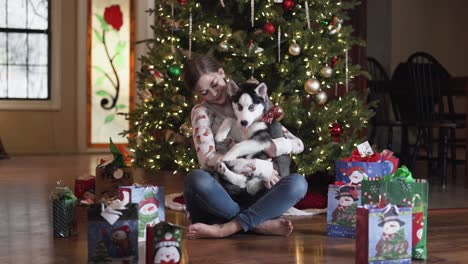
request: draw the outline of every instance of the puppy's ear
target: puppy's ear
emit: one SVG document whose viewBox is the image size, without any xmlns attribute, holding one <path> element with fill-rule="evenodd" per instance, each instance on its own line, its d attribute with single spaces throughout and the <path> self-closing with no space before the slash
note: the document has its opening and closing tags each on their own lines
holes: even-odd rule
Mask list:
<svg viewBox="0 0 468 264">
<path fill-rule="evenodd" d="M 258 85 L 255 89 L 255 91 L 257 94 L 258 95 L 266 100 L 268 99 L 267 88 L 266 84 L 264 83 L 262 83 Z"/>
<path fill-rule="evenodd" d="M 231 79 L 229 79 L 227 85 L 228 92 L 229 96 L 232 96 L 236 94 L 239 89 L 239 86 Z"/>
</svg>

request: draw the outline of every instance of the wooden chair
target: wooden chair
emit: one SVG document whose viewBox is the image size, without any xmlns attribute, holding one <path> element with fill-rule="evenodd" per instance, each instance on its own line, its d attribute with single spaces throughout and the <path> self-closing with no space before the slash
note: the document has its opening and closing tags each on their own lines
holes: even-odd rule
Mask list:
<svg viewBox="0 0 468 264">
<path fill-rule="evenodd" d="M 456 125 L 455 129 L 449 129 L 450 136 L 447 138 L 450 151 L 450 159 L 452 166 L 452 175 L 454 179 L 456 176 L 456 164 L 464 164 L 464 160 L 457 159 L 457 148 L 465 149 L 465 140 L 461 138 L 459 140 L 456 136 L 456 129 L 466 129 L 466 123 L 465 125 L 466 115 L 464 114 L 455 112 L 454 101 L 454 96 L 451 91 L 451 87 L 446 85 L 445 81 L 452 77 L 449 72 L 431 55 L 425 52 L 417 52 L 409 56 L 407 62 L 419 65 L 430 65 L 432 75 L 427 77 L 426 82 L 427 85 L 431 85 L 431 81 L 441 82 L 433 85 L 437 85 L 439 90 L 437 95 L 441 100 L 438 111 L 438 119 L 448 121 Z M 443 141 L 443 131 L 439 128 L 439 136 L 437 140 L 439 143 Z M 439 149 L 439 155 L 443 155 L 442 150 Z M 442 99 L 446 98 L 446 102 Z"/>
<path fill-rule="evenodd" d="M 456 124 L 450 120 L 443 119 L 442 110 L 444 107 L 444 103 L 441 96 L 441 86 L 448 77 L 441 71 L 440 65 L 430 62 L 420 61 L 416 61 L 412 58 L 405 63 L 400 63 L 396 69 L 392 77 L 394 94 L 393 98 L 399 106 L 401 118 L 407 122 L 416 124 L 416 141 L 411 146 L 411 158 L 410 167 L 413 168 L 418 158 L 424 158 L 428 160 L 428 179 L 432 178 L 432 174 L 437 168 L 441 173 L 442 185 L 445 189 L 447 174 L 447 155 L 448 149 L 449 131 L 455 130 Z M 438 147 L 439 153 L 437 161 L 433 157 L 433 129 L 439 129 L 439 143 Z M 420 150 L 421 145 L 425 150 L 427 155 L 421 156 Z"/>
<path fill-rule="evenodd" d="M 367 60 L 368 71 L 372 78 L 368 82 L 368 102 L 378 101 L 378 106 L 374 108 L 375 114 L 371 119 L 369 123 L 368 137 L 371 144 L 376 146 L 380 149 L 386 148 L 395 152 L 395 154 L 399 157 L 402 164 L 408 164 L 409 156 L 406 151 L 407 147 L 407 137 L 406 137 L 409 124 L 400 120 L 398 112 L 398 105 L 396 105 L 392 99 L 392 83 L 386 72 L 380 63 L 376 59 L 369 57 Z M 400 129 L 400 134 L 399 147 L 397 147 L 393 140 L 394 136 L 395 129 Z"/>
</svg>

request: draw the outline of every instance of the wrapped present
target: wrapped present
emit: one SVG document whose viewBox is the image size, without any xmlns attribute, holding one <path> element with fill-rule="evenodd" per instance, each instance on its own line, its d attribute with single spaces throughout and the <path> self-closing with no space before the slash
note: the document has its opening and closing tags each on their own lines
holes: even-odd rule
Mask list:
<svg viewBox="0 0 468 264">
<path fill-rule="evenodd" d="M 96 171 L 96 200 L 117 198 L 119 195 L 118 190 L 119 186 L 129 186 L 133 184 L 134 180 L 133 175 L 134 175 L 133 170 L 129 165 L 125 158 L 125 156 L 112 142 L 110 139 L 110 150 L 113 155 L 113 159 L 108 161 L 103 161 L 97 166 Z"/>
<path fill-rule="evenodd" d="M 95 189 L 95 177 L 90 175 L 84 175 L 75 179 L 75 185 L 74 192 L 76 197 L 81 200 L 84 199 L 94 199 Z"/>
<path fill-rule="evenodd" d="M 355 238 L 356 211 L 357 206 L 361 204 L 360 193 L 360 188 L 356 186 L 346 185 L 338 185 L 329 185 L 328 197 L 327 220 L 327 236 L 334 237 L 340 237 Z"/>
<path fill-rule="evenodd" d="M 412 242 L 411 238 L 412 230 L 412 216 L 411 207 L 399 207 L 389 204 L 382 208 L 373 205 L 359 206 L 357 210 L 356 239 L 356 259 L 355 263 L 411 263 L 411 256 Z"/>
<path fill-rule="evenodd" d="M 62 187 L 58 181 L 58 186 L 52 191 L 49 197 L 52 201 L 53 228 L 54 237 L 69 237 L 72 235 L 72 231 L 75 224 L 75 220 L 77 199 L 71 190 L 67 187 Z"/>
<path fill-rule="evenodd" d="M 161 264 L 166 263 L 177 264 L 181 262 L 182 256 L 182 241 L 183 231 L 181 226 L 180 226 L 165 222 L 161 222 L 154 226 L 147 226 L 146 255 L 146 264 Z"/>
<path fill-rule="evenodd" d="M 152 186 L 132 185 L 134 186 L 121 186 L 119 189 L 119 199 L 123 201 L 128 201 L 132 203 L 138 204 L 138 214 L 139 220 L 138 231 L 138 241 L 146 241 L 146 226 L 148 225 L 152 226 L 162 221 L 165 221 L 165 212 L 164 187 Z"/>
<path fill-rule="evenodd" d="M 118 203 L 103 204 L 105 203 L 91 205 L 88 211 L 88 263 L 138 263 L 138 204 L 128 204 Z"/>
<path fill-rule="evenodd" d="M 412 255 L 413 259 L 427 259 L 427 220 L 428 198 L 428 184 L 425 180 L 413 179 L 411 172 L 404 165 L 393 174 L 385 176 L 381 181 L 364 181 L 362 185 L 362 204 L 375 204 L 382 199 L 387 203 L 391 203 L 400 206 L 412 206 L 413 222 L 412 246 L 413 244 Z"/>
<path fill-rule="evenodd" d="M 363 179 L 374 178 L 380 178 L 392 173 L 396 170 L 399 162 L 398 158 L 393 157 L 393 151 L 385 150 L 380 154 L 376 152 L 373 152 L 368 143 L 366 142 L 358 146 L 358 148 L 354 150 L 351 156 L 335 162 L 336 180 L 359 186 Z M 365 148 L 361 146 L 365 144 Z"/>
</svg>

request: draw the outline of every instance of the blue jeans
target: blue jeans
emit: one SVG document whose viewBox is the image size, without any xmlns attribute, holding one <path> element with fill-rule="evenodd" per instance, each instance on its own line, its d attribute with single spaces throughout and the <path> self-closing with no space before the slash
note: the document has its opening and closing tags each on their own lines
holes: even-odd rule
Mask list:
<svg viewBox="0 0 468 264">
<path fill-rule="evenodd" d="M 261 193 L 256 201 L 245 209 L 243 209 L 241 204 L 233 200 L 220 184 L 208 172 L 198 169 L 190 172 L 185 178 L 184 198 L 188 212 L 190 213 L 193 223 L 201 222 L 207 224 L 222 224 L 234 219 L 238 221 L 244 231 L 251 230 L 259 224 L 280 216 L 300 200 L 306 193 L 308 185 L 304 177 L 299 174 L 292 174 L 283 178 L 270 189 Z"/>
</svg>

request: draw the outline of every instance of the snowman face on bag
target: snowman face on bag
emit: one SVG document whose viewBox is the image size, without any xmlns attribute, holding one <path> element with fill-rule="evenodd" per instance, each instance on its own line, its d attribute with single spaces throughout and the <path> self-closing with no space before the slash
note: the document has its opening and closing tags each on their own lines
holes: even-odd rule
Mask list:
<svg viewBox="0 0 468 264">
<path fill-rule="evenodd" d="M 393 221 L 388 221 L 384 223 L 383 228 L 383 232 L 386 234 L 394 234 L 398 232 L 400 228 L 401 227 L 399 222 L 395 220 L 391 220 Z"/>
<path fill-rule="evenodd" d="M 174 246 L 170 246 L 166 247 L 161 247 L 157 252 L 154 259 L 154 263 L 160 264 L 167 263 L 178 263 L 180 260 L 180 255 L 178 249 Z"/>
<path fill-rule="evenodd" d="M 349 206 L 353 204 L 354 203 L 354 199 L 352 197 L 348 196 L 341 196 L 339 199 L 339 205 L 344 206 Z"/>
<path fill-rule="evenodd" d="M 117 241 L 119 241 L 127 239 L 128 236 L 126 232 L 122 230 L 119 230 L 112 233 L 112 240 Z"/>
<path fill-rule="evenodd" d="M 156 213 L 158 210 L 158 208 L 156 204 L 152 203 L 147 203 L 149 204 L 146 204 L 140 208 L 139 212 L 144 215 L 150 215 Z"/>
</svg>

